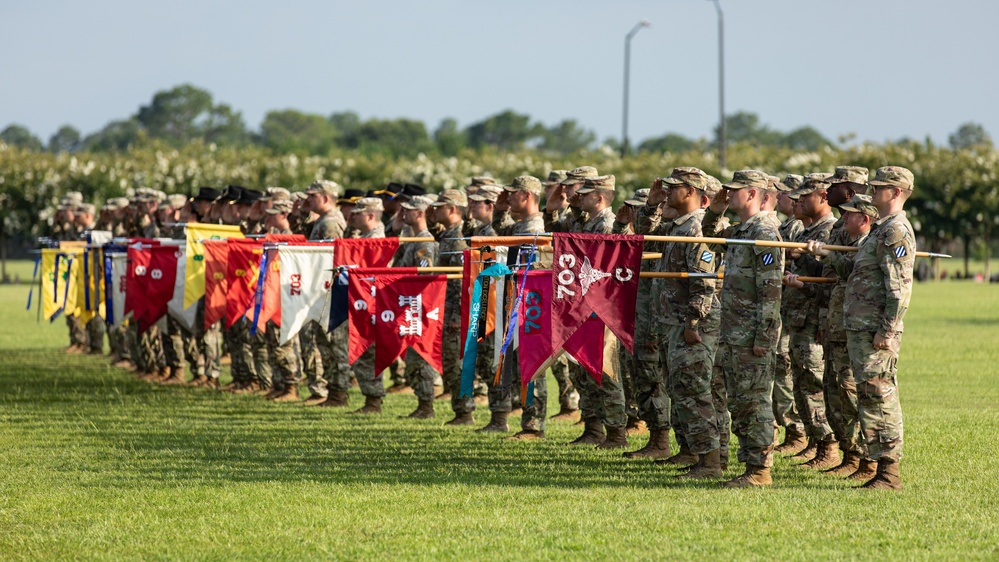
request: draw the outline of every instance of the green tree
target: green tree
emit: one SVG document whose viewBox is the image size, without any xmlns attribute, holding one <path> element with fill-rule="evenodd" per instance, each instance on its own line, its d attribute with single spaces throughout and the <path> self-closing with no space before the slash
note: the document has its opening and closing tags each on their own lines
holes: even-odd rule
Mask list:
<svg viewBox="0 0 999 562">
<path fill-rule="evenodd" d="M 227 104 L 219 104 L 212 107 L 207 114 L 204 121 L 201 125 L 202 137 L 206 142 L 236 146 L 246 145 L 250 139 L 250 134 L 240 112 L 234 110 Z"/>
<path fill-rule="evenodd" d="M 88 135 L 83 141 L 84 150 L 97 151 L 123 151 L 138 143 L 146 137 L 137 119 L 131 119 L 112 121 L 99 131 Z"/>
<path fill-rule="evenodd" d="M 356 133 L 357 148 L 364 152 L 389 154 L 397 156 L 414 156 L 419 153 L 431 151 L 434 147 L 424 123 L 415 120 L 405 119 L 385 120 L 371 119 L 362 123 Z"/>
<path fill-rule="evenodd" d="M 337 139 L 337 132 L 330 120 L 322 115 L 305 113 L 291 109 L 276 111 L 271 111 L 266 114 L 261 126 L 261 140 L 263 145 L 281 153 L 300 152 L 316 155 L 327 153 L 334 145 Z"/>
<path fill-rule="evenodd" d="M 336 133 L 336 145 L 349 148 L 356 148 L 358 145 L 357 133 L 361 125 L 361 120 L 357 113 L 351 111 L 334 113 L 328 118 Z"/>
<path fill-rule="evenodd" d="M 490 146 L 495 147 L 501 150 L 522 150 L 529 141 L 538 139 L 544 132 L 543 126 L 530 124 L 530 115 L 516 113 L 511 110 L 507 110 L 470 126 L 466 130 L 471 148 L 479 148 Z"/>
<path fill-rule="evenodd" d="M 48 150 L 51 152 L 75 152 L 81 148 L 81 134 L 77 129 L 69 125 L 63 125 L 59 130 L 50 137 L 48 144 Z"/>
<path fill-rule="evenodd" d="M 726 139 L 728 143 L 747 142 L 767 146 L 779 146 L 782 139 L 781 133 L 770 129 L 761 123 L 758 114 L 743 111 L 725 116 L 726 132 Z M 714 128 L 714 138 L 718 139 L 718 127 Z"/>
<path fill-rule="evenodd" d="M 688 151 L 694 149 L 699 143 L 682 135 L 674 133 L 668 133 L 660 137 L 655 137 L 644 140 L 638 147 L 638 152 L 669 153 L 678 153 Z"/>
<path fill-rule="evenodd" d="M 953 133 L 948 138 L 949 145 L 955 150 L 967 149 L 976 146 L 992 146 L 992 140 L 982 125 L 972 122 L 968 122 L 963 124 Z"/>
<path fill-rule="evenodd" d="M 183 84 L 170 90 L 157 92 L 149 105 L 141 106 L 136 116 L 137 121 L 147 130 L 150 137 L 161 139 L 175 145 L 181 145 L 204 136 L 205 124 L 213 109 L 212 95 L 207 91 L 188 84 Z"/>
<path fill-rule="evenodd" d="M 575 119 L 567 119 L 543 131 L 543 141 L 538 148 L 564 155 L 572 154 L 587 148 L 595 142 L 596 138 L 595 132 L 582 128 Z"/>
<path fill-rule="evenodd" d="M 465 131 L 459 130 L 458 123 L 454 118 L 445 118 L 439 124 L 433 135 L 433 139 L 440 153 L 447 156 L 453 156 L 457 154 L 468 145 L 468 137 Z"/>
<path fill-rule="evenodd" d="M 8 145 L 19 147 L 34 151 L 39 151 L 43 150 L 43 145 L 40 139 L 32 133 L 26 127 L 16 124 L 11 124 L 0 133 L 0 141 Z"/>
<path fill-rule="evenodd" d="M 814 151 L 827 146 L 832 146 L 832 143 L 814 128 L 809 126 L 805 126 L 794 130 L 784 136 L 781 144 L 789 148 L 800 150 Z"/>
</svg>

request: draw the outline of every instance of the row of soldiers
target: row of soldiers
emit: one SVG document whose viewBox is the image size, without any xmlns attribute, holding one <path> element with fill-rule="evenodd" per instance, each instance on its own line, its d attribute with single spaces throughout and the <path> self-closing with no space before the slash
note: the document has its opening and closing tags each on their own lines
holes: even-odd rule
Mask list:
<svg viewBox="0 0 999 562">
<path fill-rule="evenodd" d="M 559 419 L 579 419 L 583 433 L 571 443 L 607 449 L 627 448 L 628 433 L 649 433 L 646 445 L 623 456 L 683 468 L 680 478 L 720 478 L 729 461 L 729 434 L 736 434 L 744 473 L 724 483 L 732 488 L 768 485 L 775 450 L 805 461 L 803 466 L 866 482 L 865 487 L 898 489 L 902 434 L 895 373 L 904 315 L 910 292 L 915 237 L 902 209 L 913 188 L 912 174 L 903 168 L 884 167 L 869 182 L 867 169 L 844 165 L 831 174 L 788 175 L 783 180 L 756 170 L 740 171 L 726 184 L 696 168 L 679 167 L 614 210 L 616 178 L 585 166 L 551 173 L 545 181 L 521 175 L 505 186 L 488 177 L 473 178 L 468 186 L 434 195 L 416 185 L 389 184 L 384 190 L 349 195 L 334 182 L 321 179 L 299 194 L 278 187 L 259 192 L 233 185 L 221 191 L 206 188 L 179 207 L 153 190 L 138 192 L 111 228 L 131 237 L 158 228 L 161 235 L 177 222 L 239 224 L 245 233 L 300 233 L 313 240 L 359 237 L 409 236 L 437 241 L 404 243 L 392 262 L 399 267 L 459 266 L 470 236 L 519 236 L 558 232 L 659 235 L 802 242 L 808 247 L 793 251 L 765 245 L 646 242 L 646 251 L 662 254 L 642 269 L 676 273 L 725 274 L 721 281 L 708 275 L 640 280 L 633 354 L 605 329 L 602 385 L 565 355 L 551 367 L 559 388 Z M 477 397 L 460 396 L 461 282 L 448 281 L 445 314 L 443 373 L 437 373 L 413 350 L 389 370 L 390 388 L 374 370 L 373 348 L 352 365 L 347 362 L 347 324 L 329 333 L 316 322 L 302 329 L 298 339 L 279 346 L 275 329 L 251 336 L 247 320 L 189 335 L 172 319 L 161 333 L 146 332 L 133 347 L 111 344 L 114 356 L 153 381 L 217 387 L 223 347 L 232 358 L 232 392 L 264 394 L 268 399 L 346 408 L 352 380 L 359 386 L 366 403 L 353 413 L 378 414 L 386 392 L 414 392 L 419 402 L 409 418 L 434 418 L 434 399 L 450 399 L 453 425 L 473 425 L 476 406 L 487 401 L 491 420 L 476 431 L 508 433 L 510 415 L 521 412 L 521 429 L 510 439 L 531 440 L 546 436 L 548 389 L 544 376 L 535 381 L 532 397 L 521 405 L 516 348 L 505 357 L 500 378 L 494 377 L 489 337 L 482 340 L 477 361 Z M 857 246 L 856 254 L 827 251 L 825 244 Z M 803 283 L 798 277 L 829 277 L 834 283 Z M 196 370 L 193 381 L 185 381 L 183 359 Z M 542 253 L 536 267 L 549 268 L 551 258 Z M 670 429 L 680 452 L 670 455 Z M 310 395 L 298 395 L 303 377 Z M 510 251 L 511 262 L 523 254 Z"/>
</svg>

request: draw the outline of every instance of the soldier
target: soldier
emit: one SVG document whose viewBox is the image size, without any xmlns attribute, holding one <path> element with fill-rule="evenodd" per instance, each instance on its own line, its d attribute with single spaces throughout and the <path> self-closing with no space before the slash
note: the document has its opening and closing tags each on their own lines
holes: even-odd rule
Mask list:
<svg viewBox="0 0 999 562">
<path fill-rule="evenodd" d="M 770 485 L 774 431 L 772 400 L 773 373 L 770 366 L 776 348 L 780 323 L 781 274 L 783 270 L 783 255 L 774 248 L 752 245 L 732 245 L 726 249 L 726 267 L 721 296 L 721 325 L 725 326 L 719 337 L 717 361 L 725 374 L 729 407 L 732 417 L 732 429 L 740 441 L 739 459 L 747 464 L 745 473 L 725 483 L 729 487 L 746 487 Z M 763 192 L 768 187 L 766 174 L 756 170 L 743 170 L 735 173 L 732 181 L 712 201 L 703 219 L 702 230 L 710 235 L 717 233 L 726 238 L 780 241 L 780 236 L 772 222 L 777 220 L 760 211 L 763 200 Z M 739 216 L 741 223 L 718 232 L 716 226 L 727 207 Z"/>
<path fill-rule="evenodd" d="M 795 400 L 809 439 L 815 446 L 815 456 L 802 465 L 808 468 L 824 469 L 833 467 L 840 463 L 835 436 L 827 418 L 823 393 L 824 351 L 819 335 L 819 328 L 824 322 L 826 311 L 816 292 L 813 297 L 794 287 L 789 287 L 786 292 L 788 327 L 790 335 L 790 352 Z M 808 175 L 794 193 L 800 213 L 809 219 L 809 223 L 794 241 L 803 242 L 810 240 L 826 242 L 836 220 L 826 199 L 826 191 L 830 184 L 825 181 L 829 174 L 814 173 Z M 788 253 L 790 274 L 809 276 L 819 276 L 823 265 L 812 256 L 792 249 Z M 801 455 L 792 458 L 806 458 Z"/>
<path fill-rule="evenodd" d="M 105 325 L 103 320 L 97 313 L 84 324 L 78 317 L 75 325 L 76 333 L 75 337 L 78 339 L 83 350 L 89 355 L 102 355 Z M 75 229 L 79 234 L 80 240 L 89 241 L 89 233 L 97 227 L 95 220 L 96 207 L 92 204 L 81 204 L 76 207 L 74 215 Z M 88 259 L 91 260 L 89 267 L 94 267 L 93 254 L 88 252 Z M 91 299 L 97 298 L 91 295 Z"/>
<path fill-rule="evenodd" d="M 576 384 L 581 396 L 580 404 L 584 423 L 584 433 L 572 443 L 579 445 L 594 444 L 601 449 L 614 449 L 627 447 L 626 425 L 628 420 L 617 349 L 619 343 L 611 331 L 604 328 L 604 355 L 610 357 L 608 369 L 613 372 L 605 372 L 599 385 L 591 375 L 580 368 L 577 372 Z M 585 214 L 586 220 L 575 231 L 583 233 L 612 234 L 615 215 L 611 207 L 615 192 L 615 176 L 586 177 L 582 185 L 575 190 L 579 200 L 581 212 Z M 558 204 L 560 190 L 556 189 L 553 195 L 553 203 Z"/>
<path fill-rule="evenodd" d="M 902 490 L 899 470 L 903 441 L 903 423 L 897 384 L 897 364 L 903 328 L 903 319 L 911 298 L 915 245 L 914 232 L 904 210 L 904 204 L 911 195 L 914 185 L 912 172 L 902 167 L 888 166 L 878 169 L 869 184 L 873 188 L 872 203 L 877 207 L 880 218 L 874 224 L 853 260 L 853 268 L 847 280 L 844 298 L 844 314 L 849 353 L 857 386 L 860 426 L 869 457 L 877 462 L 877 474 L 864 484 L 863 488 Z M 828 253 L 820 244 L 812 243 L 809 251 L 818 256 Z"/>
<path fill-rule="evenodd" d="M 460 350 L 462 334 L 461 280 L 452 280 L 447 282 L 443 343 L 444 387 L 444 394 L 449 396 L 455 416 L 445 425 L 472 425 L 474 421 L 472 416 L 475 406 L 472 397 L 463 397 L 460 392 L 461 372 Z M 464 218 L 469 202 L 464 192 L 456 190 L 445 190 L 433 205 L 438 222 L 446 228 L 441 237 L 437 266 L 461 266 L 463 262 L 463 251 L 469 247 L 462 236 L 464 229 Z"/>
<path fill-rule="evenodd" d="M 365 398 L 365 405 L 351 413 L 355 414 L 377 414 L 382 412 L 382 401 L 386 393 L 381 373 L 375 373 L 375 347 L 372 343 L 353 365 L 353 369 L 361 391 Z M 384 207 L 381 199 L 376 197 L 366 197 L 357 201 L 350 215 L 351 226 L 358 230 L 360 238 L 384 238 L 384 226 L 382 222 Z"/>
<path fill-rule="evenodd" d="M 510 215 L 521 218 L 517 221 L 502 227 L 495 233 L 500 236 L 525 236 L 543 233 L 543 219 L 538 207 L 542 190 L 541 182 L 533 176 L 517 176 L 511 183 L 503 188 L 509 205 Z M 513 396 L 515 389 L 519 395 L 519 357 L 516 349 L 510 348 L 504 356 L 500 383 L 496 385 L 494 376 L 488 375 L 484 378 L 488 387 L 488 400 L 491 417 L 489 424 L 475 431 L 480 432 L 509 432 L 508 417 L 513 408 Z M 535 391 L 530 405 L 523 405 L 522 430 L 512 437 L 526 440 L 543 438 L 545 427 L 546 384 L 542 376 L 535 381 Z M 512 248 L 508 259 L 514 264 L 520 251 L 516 248 Z M 484 352 L 479 349 L 480 358 Z"/>
<path fill-rule="evenodd" d="M 629 436 L 647 431 L 646 422 L 639 417 L 636 398 L 635 371 L 638 367 L 636 355 L 623 346 L 619 346 L 619 362 L 621 366 L 622 385 L 624 389 L 628 419 L 627 430 Z M 636 191 L 632 199 L 627 199 L 617 212 L 612 232 L 616 234 L 631 235 L 635 233 L 635 220 L 637 212 L 645 206 L 650 189 L 644 188 Z M 638 301 L 636 307 L 639 312 L 636 318 L 636 342 L 640 334 L 645 339 L 649 334 L 652 318 L 647 305 L 651 295 L 652 279 L 639 279 Z M 657 252 L 661 249 L 659 243 L 649 242 L 644 245 L 644 252 Z M 658 368 L 658 356 L 651 360 Z"/>
<path fill-rule="evenodd" d="M 168 371 L 167 376 L 157 381 L 162 384 L 186 384 L 184 362 L 185 358 L 191 359 L 196 372 L 196 360 L 193 356 L 189 357 L 185 345 L 185 335 L 187 331 L 176 318 L 169 314 L 166 318 L 167 330 L 163 335 L 162 342 Z M 180 194 L 171 194 L 159 206 L 157 210 L 157 220 L 162 229 L 161 234 L 167 235 L 171 238 L 177 240 L 184 240 L 184 228 L 177 226 L 180 216 L 181 209 L 187 206 L 187 196 Z"/>
<path fill-rule="evenodd" d="M 308 404 L 316 404 L 325 407 L 348 407 L 348 391 L 350 387 L 351 369 L 347 358 L 348 328 L 346 324 L 341 324 L 331 333 L 327 333 L 327 328 L 314 321 L 311 325 L 314 333 L 315 343 L 321 355 L 323 374 L 314 381 L 309 381 L 309 387 L 313 395 L 304 402 Z M 312 184 L 306 192 L 310 209 L 320 215 L 310 235 L 310 240 L 331 240 L 343 237 L 345 229 L 344 219 L 337 206 L 341 186 L 331 180 L 318 180 Z"/>
<path fill-rule="evenodd" d="M 782 292 L 781 317 L 782 321 L 778 345 L 775 355 L 775 377 L 773 398 L 774 412 L 776 423 L 785 429 L 784 441 L 775 448 L 775 452 L 783 453 L 788 452 L 797 453 L 806 447 L 806 437 L 803 425 L 794 400 L 793 381 L 790 359 L 790 336 L 787 315 L 787 292 Z M 794 214 L 795 200 L 791 198 L 791 194 L 804 180 L 803 176 L 788 174 L 783 181 L 777 184 L 777 209 L 786 217 L 778 230 L 783 240 L 794 241 L 804 229 L 803 223 Z"/>
<path fill-rule="evenodd" d="M 408 417 L 418 419 L 429 419 L 435 416 L 433 405 L 435 372 L 419 353 L 409 349 L 406 354 L 406 378 L 411 381 L 411 385 L 418 399 L 418 407 Z M 426 226 L 426 211 L 432 202 L 427 196 L 414 196 L 408 201 L 401 204 L 403 220 L 417 238 L 427 238 L 431 236 Z M 412 242 L 404 245 L 403 254 L 395 266 L 404 267 L 427 267 L 437 262 L 438 250 L 436 242 Z"/>
<path fill-rule="evenodd" d="M 502 188 L 496 185 L 496 180 L 490 177 L 483 176 L 471 177 L 469 185 L 465 187 L 465 191 L 466 195 L 469 199 L 470 205 L 466 210 L 466 214 L 464 218 L 464 224 L 462 236 L 466 237 L 477 236 L 485 236 L 482 234 L 475 234 L 476 231 L 482 231 L 483 227 L 491 227 L 492 213 L 490 213 L 490 222 L 485 224 L 480 220 L 472 216 L 471 207 L 471 196 L 480 193 L 480 188 L 487 186 L 498 194 L 502 192 Z"/>
</svg>

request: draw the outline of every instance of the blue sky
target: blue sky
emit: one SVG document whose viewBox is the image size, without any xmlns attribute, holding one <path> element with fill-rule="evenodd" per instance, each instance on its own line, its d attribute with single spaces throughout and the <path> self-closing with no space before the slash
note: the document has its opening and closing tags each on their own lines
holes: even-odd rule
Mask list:
<svg viewBox="0 0 999 562">
<path fill-rule="evenodd" d="M 236 2 L 176 0 L 169 2 L 1 0 L 5 53 L 0 59 L 0 127 L 19 122 L 44 140 L 65 122 L 87 133 L 133 113 L 156 92 L 189 81 L 242 112 L 248 126 L 256 129 L 267 110 L 289 108 L 325 114 L 349 109 L 367 117 L 409 117 L 423 120 L 432 131 L 443 117 L 454 117 L 464 126 L 509 107 L 548 124 L 572 117 L 601 137 L 620 136 L 624 35 L 642 18 L 653 23 L 633 38 L 630 135 L 633 141 L 673 131 L 692 137 L 708 137 L 717 120 L 717 30 L 714 6 L 706 0 L 615 1 L 575 0 L 305 2 L 293 0 Z M 831 139 L 849 133 L 874 141 L 930 135 L 940 143 L 963 122 L 977 121 L 994 136 L 999 135 L 999 76 L 994 59 L 999 53 L 999 2 L 982 0 L 925 1 L 921 0 L 722 0 L 726 27 L 726 110 L 757 112 L 769 126 L 783 130 L 811 124 Z"/>
</svg>

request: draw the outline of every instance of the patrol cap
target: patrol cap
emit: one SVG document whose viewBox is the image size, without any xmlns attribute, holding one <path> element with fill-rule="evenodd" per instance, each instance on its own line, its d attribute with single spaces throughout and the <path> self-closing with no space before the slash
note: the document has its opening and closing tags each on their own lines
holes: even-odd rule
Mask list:
<svg viewBox="0 0 999 562">
<path fill-rule="evenodd" d="M 516 177 L 509 185 L 504 187 L 504 191 L 513 192 L 526 191 L 534 194 L 540 197 L 543 191 L 543 188 L 540 180 L 532 176 L 526 175 Z"/>
<path fill-rule="evenodd" d="M 810 173 L 805 176 L 800 186 L 795 190 L 794 194 L 796 195 L 795 199 L 800 198 L 801 196 L 809 194 L 819 189 L 827 189 L 830 185 L 827 180 L 830 175 L 823 173 Z"/>
<path fill-rule="evenodd" d="M 707 187 L 703 190 L 708 197 L 713 199 L 722 189 L 722 182 L 713 176 L 708 175 L 708 183 Z"/>
<path fill-rule="evenodd" d="M 703 190 L 708 186 L 709 180 L 709 176 L 701 170 L 695 167 L 675 167 L 669 177 L 663 178 L 663 182 L 670 185 L 686 185 L 698 189 Z"/>
<path fill-rule="evenodd" d="M 75 206 L 75 213 L 91 214 L 95 214 L 96 209 L 95 205 L 88 203 L 83 203 Z"/>
<path fill-rule="evenodd" d="M 435 207 L 440 207 L 446 205 L 452 205 L 458 207 L 468 207 L 468 200 L 466 195 L 463 191 L 452 189 L 448 189 L 441 193 L 432 205 Z"/>
<path fill-rule="evenodd" d="M 873 204 L 870 196 L 861 194 L 857 194 L 849 201 L 839 207 L 843 212 L 862 213 L 871 217 L 875 220 L 880 218 L 879 212 L 876 206 Z"/>
<path fill-rule="evenodd" d="M 353 213 L 368 212 L 384 212 L 384 207 L 381 199 L 377 197 L 365 197 L 356 201 L 354 208 L 349 212 Z"/>
<path fill-rule="evenodd" d="M 588 178 L 593 178 L 599 176 L 599 174 L 596 168 L 592 166 L 581 166 L 568 171 L 566 174 L 566 178 L 560 182 L 563 185 L 571 185 L 579 183 Z"/>
<path fill-rule="evenodd" d="M 129 205 L 129 200 L 125 197 L 109 198 L 105 206 L 105 207 L 114 210 L 125 208 Z"/>
<path fill-rule="evenodd" d="M 546 180 L 543 182 L 544 186 L 548 186 L 557 184 L 567 179 L 568 175 L 568 170 L 552 170 L 549 174 Z"/>
<path fill-rule="evenodd" d="M 736 190 L 748 188 L 763 189 L 767 189 L 768 185 L 768 175 L 758 170 L 742 170 L 734 172 L 732 181 L 728 183 L 723 184 L 723 188 L 730 190 Z"/>
<path fill-rule="evenodd" d="M 315 180 L 305 192 L 307 195 L 312 193 L 323 194 L 335 199 L 338 198 L 341 189 L 339 184 L 331 180 Z"/>
<path fill-rule="evenodd" d="M 338 203 L 343 204 L 349 204 L 354 203 L 360 198 L 364 197 L 364 191 L 359 189 L 355 189 L 351 188 L 344 191 L 343 196 L 338 199 Z"/>
<path fill-rule="evenodd" d="M 307 198 L 307 196 L 306 192 L 296 192 L 292 193 L 292 201 L 298 201 L 303 200 Z"/>
<path fill-rule="evenodd" d="M 291 200 L 291 195 L 289 190 L 282 187 L 267 187 L 265 192 L 261 199 L 263 201 L 272 201 Z"/>
<path fill-rule="evenodd" d="M 433 202 L 433 200 L 425 195 L 412 196 L 409 200 L 401 203 L 401 206 L 406 209 L 413 210 L 418 210 L 425 211 Z"/>
<path fill-rule="evenodd" d="M 596 190 L 611 191 L 615 191 L 615 187 L 616 179 L 614 175 L 607 175 L 603 176 L 591 177 L 585 179 L 582 187 L 578 188 L 576 192 L 577 193 L 582 195 Z"/>
<path fill-rule="evenodd" d="M 495 185 L 487 185 L 485 186 L 481 186 L 476 193 L 470 194 L 468 196 L 468 200 L 473 201 L 485 201 L 495 203 L 504 189 Z"/>
<path fill-rule="evenodd" d="M 874 179 L 867 182 L 873 186 L 886 186 L 897 187 L 903 189 L 912 190 L 914 186 L 914 177 L 911 171 L 905 168 L 896 166 L 886 166 L 877 169 Z"/>
<path fill-rule="evenodd" d="M 626 200 L 624 204 L 631 206 L 644 206 L 646 203 L 651 189 L 645 188 L 636 191 L 631 199 Z"/>
<path fill-rule="evenodd" d="M 167 197 L 166 201 L 162 202 L 159 207 L 159 209 L 169 208 L 178 209 L 186 205 L 188 198 L 186 195 L 180 194 L 172 194 Z"/>
<path fill-rule="evenodd" d="M 866 167 L 854 166 L 837 166 L 833 175 L 827 177 L 827 182 L 831 184 L 844 183 L 851 183 L 861 185 L 866 185 L 869 177 L 869 172 Z"/>
<path fill-rule="evenodd" d="M 789 192 L 799 187 L 804 180 L 804 176 L 793 174 L 787 174 L 783 181 L 777 183 L 776 186 L 777 190 L 781 192 Z"/>
<path fill-rule="evenodd" d="M 292 211 L 293 205 L 292 201 L 288 200 L 278 200 L 273 202 L 271 207 L 265 210 L 268 215 L 287 214 Z"/>
<path fill-rule="evenodd" d="M 779 191 L 778 187 L 777 187 L 780 182 L 780 178 L 772 175 L 767 176 L 768 183 L 767 190 L 772 192 Z"/>
<path fill-rule="evenodd" d="M 476 193 L 482 186 L 489 185 L 496 185 L 496 181 L 494 178 L 486 176 L 475 176 L 470 179 L 469 185 L 465 186 L 465 189 L 468 194 Z"/>
<path fill-rule="evenodd" d="M 66 193 L 64 197 L 66 200 L 71 201 L 75 203 L 82 204 L 84 199 L 82 193 L 78 191 L 71 191 Z"/>
</svg>

